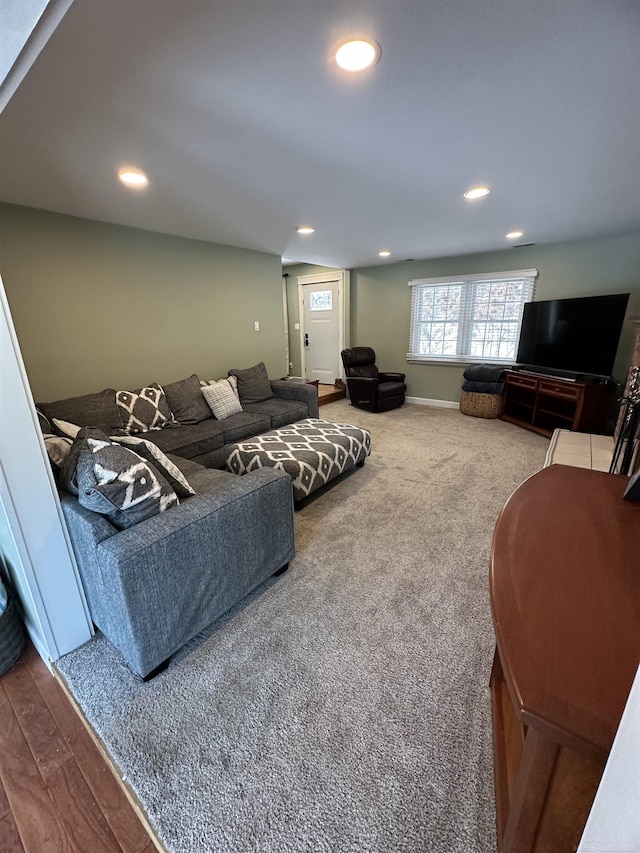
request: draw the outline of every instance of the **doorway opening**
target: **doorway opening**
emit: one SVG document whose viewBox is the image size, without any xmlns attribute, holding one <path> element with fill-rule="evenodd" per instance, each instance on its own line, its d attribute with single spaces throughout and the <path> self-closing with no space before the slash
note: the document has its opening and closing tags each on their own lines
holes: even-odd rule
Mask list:
<svg viewBox="0 0 640 853">
<path fill-rule="evenodd" d="M 319 382 L 319 403 L 342 399 L 346 394 L 344 383 L 344 370 L 340 356 L 341 350 L 348 346 L 349 271 L 343 270 L 297 276 L 300 326 L 300 359 L 302 376 L 309 381 Z"/>
</svg>

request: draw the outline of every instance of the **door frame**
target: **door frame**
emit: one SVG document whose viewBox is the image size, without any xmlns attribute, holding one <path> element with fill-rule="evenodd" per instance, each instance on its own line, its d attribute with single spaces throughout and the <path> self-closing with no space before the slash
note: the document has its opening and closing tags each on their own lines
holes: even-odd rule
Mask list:
<svg viewBox="0 0 640 853">
<path fill-rule="evenodd" d="M 350 337 L 349 332 L 350 320 L 349 316 L 350 296 L 350 271 L 344 269 L 330 272 L 310 274 L 297 277 L 298 295 L 298 306 L 300 329 L 299 339 L 301 371 L 303 378 L 306 374 L 306 359 L 304 343 L 305 323 L 303 302 L 304 298 L 304 287 L 307 286 L 338 281 L 338 366 L 339 372 L 337 377 L 344 379 L 344 369 L 340 355 L 341 351 L 349 346 Z"/>
</svg>

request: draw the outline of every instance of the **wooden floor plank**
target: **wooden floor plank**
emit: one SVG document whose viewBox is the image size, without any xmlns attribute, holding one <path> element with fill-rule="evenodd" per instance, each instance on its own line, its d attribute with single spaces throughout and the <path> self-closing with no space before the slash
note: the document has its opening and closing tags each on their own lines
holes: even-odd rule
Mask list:
<svg viewBox="0 0 640 853">
<path fill-rule="evenodd" d="M 115 837 L 75 761 L 71 760 L 60 767 L 47 778 L 48 790 L 68 836 L 72 843 L 74 850 L 78 853 L 122 853 L 122 848 Z"/>
<path fill-rule="evenodd" d="M 2 818 L 10 812 L 10 808 L 9 804 L 3 784 L 0 779 L 0 819 Z"/>
<path fill-rule="evenodd" d="M 144 853 L 151 839 L 133 810 L 121 786 L 108 766 L 82 721 L 70 703 L 57 681 L 49 672 L 43 662 L 33 660 L 28 663 L 42 697 L 57 723 L 60 730 L 94 797 L 122 848 L 130 853 Z"/>
<path fill-rule="evenodd" d="M 28 666 L 13 666 L 3 677 L 3 685 L 12 707 L 43 778 L 47 776 L 69 760 L 71 754 L 48 708 L 40 699 L 39 691 L 32 678 Z"/>
<path fill-rule="evenodd" d="M 147 831 L 111 765 L 61 683 L 53 676 L 32 645 L 28 643 L 22 656 L 14 667 L 0 679 L 0 747 L 0 853 L 155 853 L 162 848 Z M 52 743 L 46 742 L 50 732 Z"/>
<path fill-rule="evenodd" d="M 74 853 L 32 754 L 6 693 L 4 685 L 5 675 L 0 686 L 0 717 L 2 721 L 0 728 L 0 776 L 22 844 L 27 853 Z"/>
<path fill-rule="evenodd" d="M 25 853 L 25 849 L 22 843 L 12 814 L 10 812 L 0 819 L 0 853 Z"/>
</svg>

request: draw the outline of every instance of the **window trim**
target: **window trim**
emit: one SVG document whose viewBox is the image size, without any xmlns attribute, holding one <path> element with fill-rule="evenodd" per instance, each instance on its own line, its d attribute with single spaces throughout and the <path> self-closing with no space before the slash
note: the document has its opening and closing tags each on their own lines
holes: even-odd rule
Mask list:
<svg viewBox="0 0 640 853">
<path fill-rule="evenodd" d="M 531 283 L 531 295 L 529 301 L 533 301 L 535 297 L 535 289 L 538 269 L 527 269 L 484 273 L 415 279 L 408 282 L 409 288 L 428 286 L 466 284 L 465 291 L 469 291 L 474 283 L 481 283 L 487 281 L 511 281 L 521 279 L 528 279 Z M 458 353 L 448 356 L 440 356 L 432 354 L 422 354 L 411 351 L 412 344 L 417 323 L 417 303 L 415 297 L 415 291 L 412 291 L 410 314 L 409 339 L 409 350 L 406 356 L 406 361 L 414 363 L 427 363 L 445 366 L 464 365 L 472 363 L 491 363 L 508 365 L 516 363 L 515 358 L 511 359 L 484 357 L 475 357 L 465 354 Z"/>
</svg>

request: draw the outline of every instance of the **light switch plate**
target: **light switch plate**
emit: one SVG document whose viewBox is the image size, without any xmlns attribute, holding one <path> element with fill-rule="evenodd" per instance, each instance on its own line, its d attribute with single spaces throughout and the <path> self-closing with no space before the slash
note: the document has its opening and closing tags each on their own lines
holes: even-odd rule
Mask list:
<svg viewBox="0 0 640 853">
<path fill-rule="evenodd" d="M 259 321 L 254 321 L 254 331 L 259 332 L 260 330 L 260 328 Z"/>
</svg>

